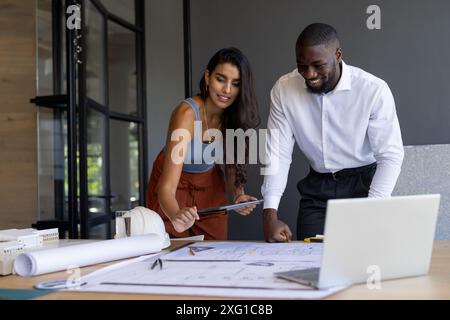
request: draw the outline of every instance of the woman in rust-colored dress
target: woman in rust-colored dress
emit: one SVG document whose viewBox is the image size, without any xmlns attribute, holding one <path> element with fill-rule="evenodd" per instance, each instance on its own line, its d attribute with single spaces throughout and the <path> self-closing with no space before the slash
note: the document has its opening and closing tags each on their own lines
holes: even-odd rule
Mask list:
<svg viewBox="0 0 450 320">
<path fill-rule="evenodd" d="M 253 197 L 245 194 L 244 187 L 247 180 L 244 165 L 238 164 L 239 155 L 235 148 L 229 152 L 233 157 L 227 155 L 225 129 L 241 129 L 246 130 L 256 128 L 260 122 L 252 72 L 249 62 L 242 52 L 235 48 L 226 48 L 217 52 L 210 60 L 200 82 L 200 94 L 185 100 L 172 113 L 166 145 L 155 160 L 147 188 L 147 207 L 160 214 L 171 237 L 186 237 L 203 234 L 207 240 L 227 240 L 227 231 L 228 217 L 227 213 L 221 212 L 203 216 L 198 215 L 197 210 L 227 204 L 227 189 L 232 194 L 235 203 L 257 200 Z M 248 206 L 234 210 L 243 216 L 251 213 L 255 206 Z M 248 141 L 246 141 L 246 149 L 245 159 L 248 159 Z"/>
</svg>

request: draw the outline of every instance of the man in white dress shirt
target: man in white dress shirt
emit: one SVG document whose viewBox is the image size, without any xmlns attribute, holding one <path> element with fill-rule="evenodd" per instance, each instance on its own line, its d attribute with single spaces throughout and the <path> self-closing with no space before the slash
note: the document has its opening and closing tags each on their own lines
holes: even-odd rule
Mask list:
<svg viewBox="0 0 450 320">
<path fill-rule="evenodd" d="M 314 23 L 303 30 L 296 43 L 297 69 L 281 77 L 274 86 L 271 92 L 271 106 L 268 124 L 268 130 L 278 130 L 279 136 L 278 142 L 269 134 L 266 149 L 270 165 L 278 168 L 276 174 L 266 175 L 262 188 L 262 194 L 264 198 L 264 229 L 265 241 L 278 242 L 290 241 L 292 237 L 291 229 L 278 218 L 278 206 L 286 186 L 295 141 L 310 163 L 310 173 L 296 185 L 300 193 L 300 202 L 297 223 L 297 240 L 323 233 L 327 200 L 341 198 L 370 197 L 390 197 L 400 172 L 403 159 L 403 144 L 393 96 L 386 82 L 360 69 L 344 63 L 337 33 L 333 27 L 320 23 Z"/>
</svg>

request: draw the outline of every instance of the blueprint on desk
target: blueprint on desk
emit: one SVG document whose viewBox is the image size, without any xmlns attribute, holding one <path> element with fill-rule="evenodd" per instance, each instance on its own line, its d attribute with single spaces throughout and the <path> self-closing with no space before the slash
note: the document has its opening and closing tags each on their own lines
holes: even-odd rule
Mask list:
<svg viewBox="0 0 450 320">
<path fill-rule="evenodd" d="M 255 298 L 306 299 L 321 298 L 343 289 L 342 287 L 325 290 L 316 290 L 302 285 L 277 278 L 272 274 L 276 272 L 319 267 L 322 253 L 322 243 L 274 243 L 276 244 L 245 242 L 198 242 L 163 255 L 154 255 L 137 259 L 118 266 L 103 270 L 96 271 L 95 274 L 84 278 L 87 283 L 76 291 L 103 292 L 182 295 Z M 157 257 L 161 260 L 160 264 L 155 264 Z"/>
</svg>

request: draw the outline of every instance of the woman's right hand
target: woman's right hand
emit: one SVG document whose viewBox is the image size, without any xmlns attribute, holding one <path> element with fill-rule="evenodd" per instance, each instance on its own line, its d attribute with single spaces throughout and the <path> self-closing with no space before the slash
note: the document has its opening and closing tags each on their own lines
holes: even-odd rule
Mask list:
<svg viewBox="0 0 450 320">
<path fill-rule="evenodd" d="M 195 207 L 185 207 L 181 209 L 177 212 L 175 216 L 172 220 L 172 226 L 173 224 L 175 230 L 180 233 L 185 231 L 190 228 L 194 225 L 195 221 L 200 219 L 199 216 L 197 212 L 197 207 L 193 206 Z"/>
</svg>

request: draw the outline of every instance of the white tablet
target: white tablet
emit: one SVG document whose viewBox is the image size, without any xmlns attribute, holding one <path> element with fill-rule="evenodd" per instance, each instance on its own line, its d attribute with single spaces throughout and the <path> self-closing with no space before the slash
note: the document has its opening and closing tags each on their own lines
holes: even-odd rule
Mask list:
<svg viewBox="0 0 450 320">
<path fill-rule="evenodd" d="M 199 210 L 196 212 L 200 215 L 206 215 L 219 212 L 222 211 L 227 211 L 231 210 L 252 205 L 257 205 L 262 203 L 264 202 L 263 198 L 258 200 L 251 201 L 228 205 L 215 207 L 207 208 Z"/>
</svg>

